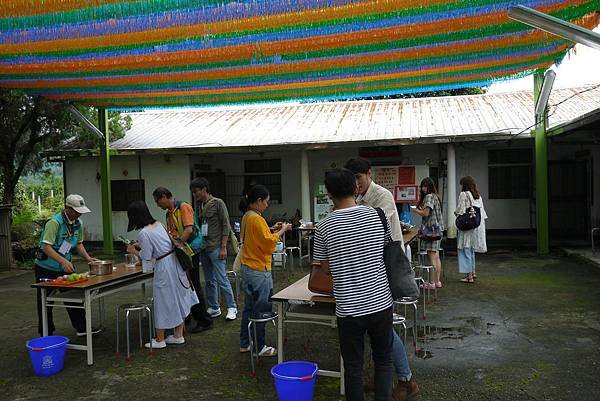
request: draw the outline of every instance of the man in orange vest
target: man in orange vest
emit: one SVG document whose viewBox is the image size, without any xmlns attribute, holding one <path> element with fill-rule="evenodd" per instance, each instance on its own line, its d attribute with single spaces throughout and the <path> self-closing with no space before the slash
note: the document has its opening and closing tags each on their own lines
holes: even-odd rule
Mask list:
<svg viewBox="0 0 600 401">
<path fill-rule="evenodd" d="M 169 235 L 189 244 L 194 244 L 196 237 L 202 235 L 194 227 L 194 213 L 191 204 L 174 199 L 169 189 L 162 187 L 158 187 L 153 192 L 153 197 L 158 207 L 167 211 L 166 215 L 167 229 Z M 198 333 L 212 328 L 213 323 L 211 317 L 208 313 L 201 286 L 199 276 L 199 249 L 193 249 L 195 253 L 192 259 L 193 263 L 193 267 L 190 271 L 190 277 L 198 298 L 200 302 L 191 308 L 191 313 L 197 323 L 191 330 L 192 333 Z"/>
</svg>

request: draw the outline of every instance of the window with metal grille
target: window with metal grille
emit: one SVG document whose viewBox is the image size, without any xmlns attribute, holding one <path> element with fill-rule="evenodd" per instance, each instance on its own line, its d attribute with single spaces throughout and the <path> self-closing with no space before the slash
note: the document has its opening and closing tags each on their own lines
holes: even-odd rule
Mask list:
<svg viewBox="0 0 600 401">
<path fill-rule="evenodd" d="M 113 211 L 126 211 L 131 202 L 139 200 L 145 200 L 145 189 L 144 180 L 111 180 L 111 201 Z"/>
<path fill-rule="evenodd" d="M 267 187 L 270 193 L 270 201 L 273 203 L 282 203 L 281 174 L 281 159 L 260 159 L 258 160 L 244 160 L 244 187 L 247 188 L 252 185 L 261 184 Z"/>
<path fill-rule="evenodd" d="M 493 150 L 488 150 L 488 183 L 489 199 L 527 199 L 531 198 L 533 189 L 532 180 L 533 169 L 532 168 L 532 153 L 531 149 L 497 149 Z"/>
</svg>

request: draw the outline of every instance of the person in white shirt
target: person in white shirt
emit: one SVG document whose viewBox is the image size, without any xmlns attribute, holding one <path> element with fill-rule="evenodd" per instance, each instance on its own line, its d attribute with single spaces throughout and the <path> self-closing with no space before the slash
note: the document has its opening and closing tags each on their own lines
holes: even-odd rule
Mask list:
<svg viewBox="0 0 600 401">
<path fill-rule="evenodd" d="M 369 161 L 363 158 L 354 158 L 347 161 L 344 167 L 348 169 L 354 173 L 357 181 L 358 189 L 358 194 L 355 201 L 359 205 L 364 205 L 376 208 L 381 208 L 384 212 L 391 224 L 392 238 L 395 241 L 399 241 L 404 245 L 400 221 L 393 195 L 390 191 L 374 182 L 371 177 L 371 165 Z"/>
<path fill-rule="evenodd" d="M 459 272 L 466 275 L 460 281 L 464 283 L 474 283 L 476 276 L 475 252 L 480 253 L 487 253 L 485 220 L 487 216 L 482 200 L 474 179 L 470 176 L 466 176 L 460 179 L 461 191 L 457 204 L 457 207 L 454 213 L 456 216 L 464 214 L 471 205 L 480 208 L 481 218 L 481 222 L 479 226 L 473 229 L 465 231 L 459 230 L 457 243 Z"/>
</svg>

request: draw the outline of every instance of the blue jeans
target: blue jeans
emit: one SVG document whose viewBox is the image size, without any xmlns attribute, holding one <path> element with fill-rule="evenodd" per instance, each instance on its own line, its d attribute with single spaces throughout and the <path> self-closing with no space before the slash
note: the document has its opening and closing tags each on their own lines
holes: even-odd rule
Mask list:
<svg viewBox="0 0 600 401">
<path fill-rule="evenodd" d="M 398 380 L 403 381 L 408 381 L 411 379 L 412 375 L 409 365 L 407 356 L 403 342 L 401 338 L 394 329 L 393 331 L 392 358 L 394 367 Z"/>
<path fill-rule="evenodd" d="M 260 271 L 254 270 L 242 264 L 241 268 L 242 286 L 245 298 L 240 329 L 240 348 L 248 348 L 250 341 L 248 334 L 248 328 L 249 318 L 257 318 L 263 313 L 268 312 L 272 312 L 272 303 L 271 299 L 273 284 L 271 273 L 270 271 Z M 265 344 L 265 323 L 258 323 L 256 326 L 256 352 L 260 352 Z"/>
<path fill-rule="evenodd" d="M 470 248 L 466 248 L 458 249 L 458 258 L 459 272 L 464 274 L 473 273 L 475 269 L 475 253 L 473 248 L 469 247 Z"/>
<path fill-rule="evenodd" d="M 237 308 L 231 284 L 226 275 L 226 259 L 219 259 L 220 250 L 218 247 L 211 251 L 201 251 L 200 255 L 206 282 L 207 302 L 208 306 L 213 309 L 220 309 L 219 294 L 219 286 L 223 291 L 227 307 L 230 308 Z"/>
</svg>

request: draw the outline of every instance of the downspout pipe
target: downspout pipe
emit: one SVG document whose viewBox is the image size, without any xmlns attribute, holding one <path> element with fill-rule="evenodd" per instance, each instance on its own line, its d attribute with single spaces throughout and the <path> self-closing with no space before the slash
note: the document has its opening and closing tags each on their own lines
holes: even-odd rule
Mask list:
<svg viewBox="0 0 600 401">
<path fill-rule="evenodd" d="M 108 129 L 108 119 L 106 110 L 103 108 L 98 108 L 98 114 L 99 130 L 103 135 L 103 139 L 100 143 L 100 162 L 101 190 L 102 212 L 103 234 L 103 249 L 105 254 L 110 255 L 114 254 L 113 244 L 112 221 L 111 185 L 110 164 L 110 147 Z"/>
</svg>

